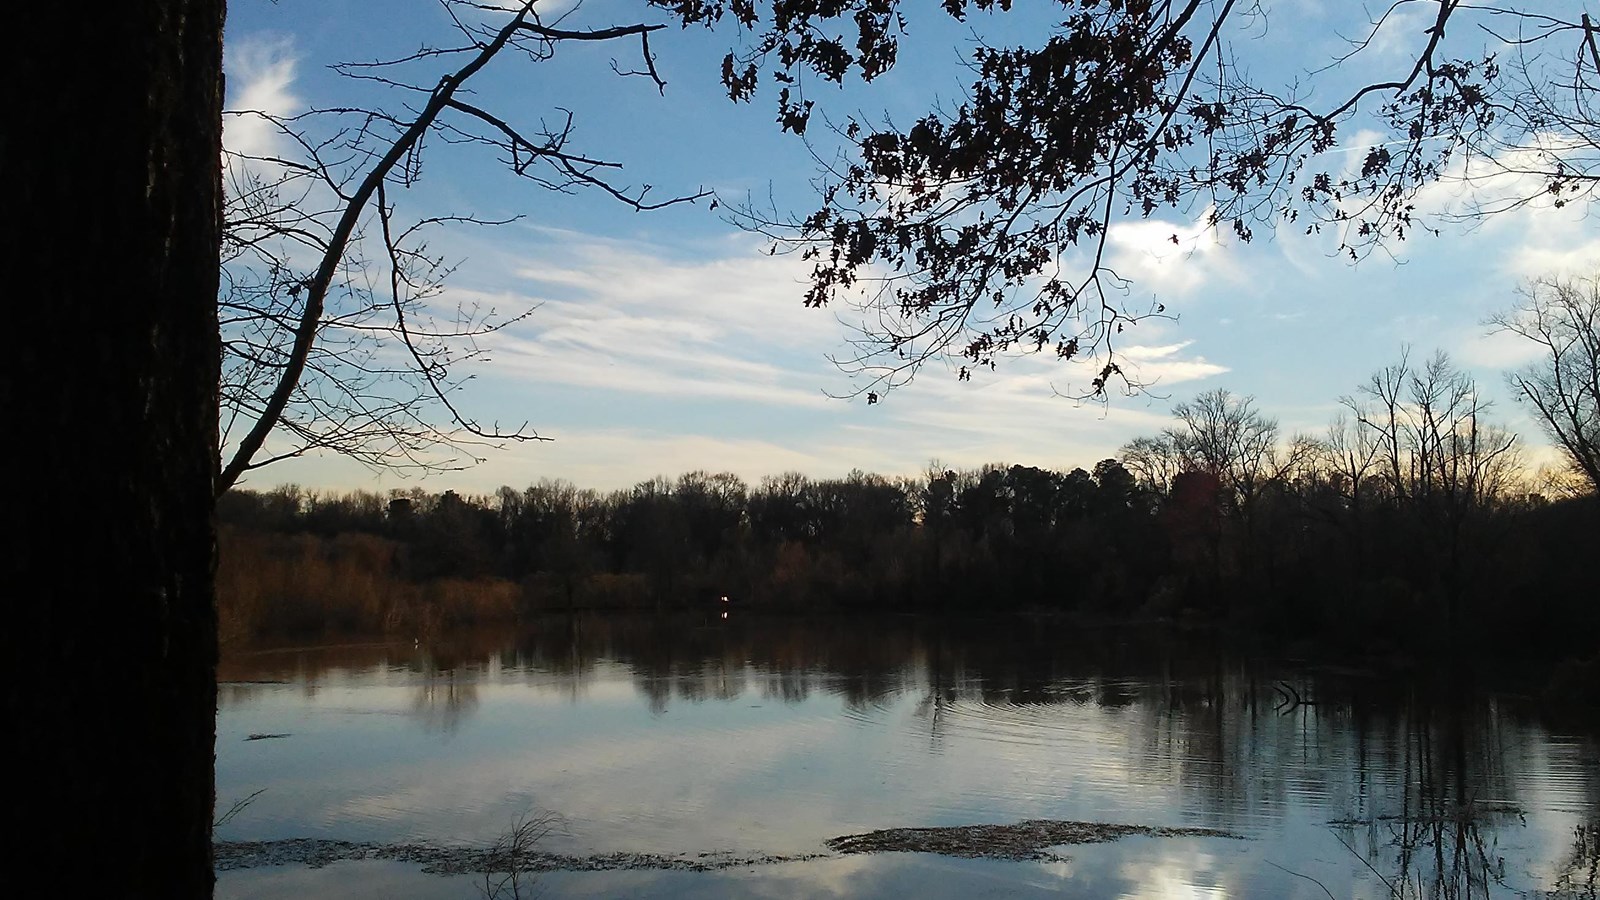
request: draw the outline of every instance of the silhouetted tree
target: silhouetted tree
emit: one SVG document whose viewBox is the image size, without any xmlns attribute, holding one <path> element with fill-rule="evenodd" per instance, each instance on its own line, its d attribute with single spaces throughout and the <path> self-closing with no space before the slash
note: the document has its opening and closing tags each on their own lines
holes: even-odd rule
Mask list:
<svg viewBox="0 0 1600 900">
<path fill-rule="evenodd" d="M 152 0 L 87 10 L 60 4 L 33 4 L 8 14 L 20 39 L 5 56 L 6 81 L 17 86 L 0 149 L 0 176 L 9 194 L 0 234 L 13 334 L 0 396 L 0 416 L 8 424 L 7 583 L 6 657 L 15 674 L 4 691 L 9 755 L 18 773 L 7 794 L 6 859 L 65 892 L 106 892 L 139 899 L 210 897 L 216 644 L 212 513 L 216 450 L 218 340 L 216 308 L 220 209 L 222 1 Z"/>
<path fill-rule="evenodd" d="M 1540 359 L 1507 376 L 1519 399 L 1533 408 L 1536 417 L 1571 466 L 1587 480 L 1590 492 L 1600 492 L 1600 275 L 1566 280 L 1548 278 L 1531 281 L 1521 292 L 1520 300 L 1513 308 L 1489 319 L 1496 330 L 1520 336 L 1538 346 Z"/>
<path fill-rule="evenodd" d="M 371 529 L 371 495 L 325 496 L 288 489 L 261 495 L 231 491 L 221 506 L 227 558 L 224 611 L 230 636 L 430 628 L 457 622 L 506 623 L 529 609 L 694 608 L 727 593 L 739 604 L 792 610 L 941 608 L 949 612 L 1046 607 L 1101 616 L 1199 614 L 1252 632 L 1314 639 L 1347 652 L 1519 652 L 1526 647 L 1585 654 L 1595 615 L 1587 561 L 1597 507 L 1587 502 L 1528 499 L 1504 435 L 1464 401 L 1446 415 L 1464 376 L 1439 360 L 1429 368 L 1392 367 L 1376 381 L 1397 384 L 1402 479 L 1396 488 L 1377 400 L 1350 401 L 1364 420 L 1335 429 L 1306 461 L 1259 483 L 1252 508 L 1253 531 L 1241 527 L 1238 491 L 1202 464 L 1177 473 L 1165 494 L 1141 485 L 1118 460 L 1103 460 L 1090 471 L 996 465 L 961 472 L 933 467 L 924 483 L 853 472 L 844 478 L 815 480 L 796 474 L 767 479 L 741 502 L 739 479 L 696 472 L 604 496 L 552 482 L 487 498 L 410 492 L 408 513 Z M 1469 626 L 1450 633 L 1439 627 L 1448 617 Z M 350 523 L 358 532 L 329 533 L 334 521 Z"/>
<path fill-rule="evenodd" d="M 1343 399 L 1377 447 L 1377 470 L 1384 474 L 1390 494 L 1405 505 L 1440 510 L 1468 510 L 1482 507 L 1507 485 L 1516 468 L 1512 450 L 1516 437 L 1484 419 L 1488 406 L 1472 377 L 1459 369 L 1441 350 L 1419 369 L 1408 358 L 1373 374 L 1361 389 L 1361 400 Z"/>
<path fill-rule="evenodd" d="M 742 102 L 773 85 L 780 129 L 805 135 L 817 94 L 805 82 L 872 81 L 893 67 L 911 15 L 949 16 L 977 30 L 970 96 L 901 128 L 849 117 L 837 129 L 853 155 L 825 175 L 821 210 L 797 219 L 744 210 L 743 219 L 814 261 L 808 305 L 860 299 L 880 313 L 845 366 L 865 374 L 868 399 L 908 378 L 928 357 L 952 353 L 964 378 L 1011 350 L 1051 351 L 1060 359 L 1094 358 L 1099 366 L 1087 394 L 1126 378 L 1112 345 L 1125 326 L 1164 307 L 1135 308 L 1117 298 L 1127 284 L 1105 265 L 1105 237 L 1116 220 L 1204 208 L 1201 224 L 1249 240 L 1257 227 L 1284 219 L 1333 228 L 1351 255 L 1420 226 L 1411 198 L 1425 183 L 1491 171 L 1539 175 L 1537 195 L 1474 196 L 1482 213 L 1544 197 L 1572 203 L 1596 184 L 1591 90 L 1599 61 L 1590 19 L 1520 1 L 1475 6 L 1455 0 L 1413 0 L 1433 21 L 1404 52 L 1374 60 L 1371 82 L 1326 90 L 1309 106 L 1297 86 L 1258 85 L 1246 73 L 1253 36 L 1271 9 L 1255 2 L 1057 0 L 1031 46 L 983 42 L 981 17 L 1011 10 L 1010 0 L 951 0 L 939 11 L 908 12 L 898 0 L 651 0 L 642 15 L 591 29 L 568 28 L 533 2 L 498 6 L 446 0 L 455 33 L 401 58 L 334 67 L 406 99 L 388 108 L 339 105 L 283 119 L 244 109 L 279 129 L 289 149 L 234 160 L 226 323 L 225 441 L 232 449 L 218 489 L 274 458 L 325 448 L 385 466 L 450 466 L 473 459 L 475 443 L 538 437 L 526 427 L 504 431 L 462 415 L 450 398 L 460 383 L 452 367 L 477 355 L 473 340 L 511 321 L 490 311 L 463 310 L 453 323 L 437 324 L 419 314 L 451 267 L 421 241 L 427 229 L 472 215 L 403 218 L 392 200 L 420 178 L 428 138 L 485 150 L 537 185 L 560 190 L 593 189 L 641 210 L 705 196 L 700 190 L 660 199 L 612 180 L 616 165 L 572 146 L 572 118 L 531 131 L 474 104 L 467 84 L 506 55 L 537 63 L 568 43 L 636 42 L 636 64 L 617 70 L 665 88 L 649 45 L 669 25 L 733 25 L 737 45 L 721 63 L 728 96 Z M 1381 132 L 1355 169 L 1331 168 L 1341 131 L 1378 126 Z M 360 286 L 361 234 L 374 236 L 376 292 Z M 1369 35 L 1354 38 L 1343 71 L 1375 54 Z M 317 261 L 307 268 L 293 261 L 307 250 Z"/>
<path fill-rule="evenodd" d="M 1452 628 L 1459 623 L 1463 591 L 1471 581 L 1471 573 L 1487 565 L 1492 544 L 1482 529 L 1485 519 L 1521 467 L 1515 452 L 1515 436 L 1486 420 L 1487 405 L 1471 376 L 1455 367 L 1447 355 L 1440 351 L 1419 369 L 1407 357 L 1373 374 L 1361 390 L 1360 399 L 1344 398 L 1344 402 L 1376 448 L 1375 467 L 1404 529 L 1403 536 L 1412 549 L 1410 582 L 1442 596 Z"/>
<path fill-rule="evenodd" d="M 1174 404 L 1172 411 L 1181 424 L 1162 433 L 1165 441 L 1172 448 L 1183 471 L 1205 471 L 1230 490 L 1232 505 L 1246 513 L 1266 483 L 1280 474 L 1284 466 L 1280 447 L 1278 422 L 1255 408 L 1253 396 L 1236 397 L 1225 389 L 1215 389 L 1198 394 L 1193 400 Z"/>
<path fill-rule="evenodd" d="M 1172 212 L 1247 242 L 1263 226 L 1330 230 L 1351 258 L 1427 225 L 1414 200 L 1419 188 L 1442 179 L 1465 179 L 1477 189 L 1466 212 L 1487 214 L 1532 201 L 1586 201 L 1600 182 L 1599 120 L 1591 113 L 1600 69 L 1593 24 L 1581 9 L 1525 0 L 1470 4 L 1455 0 L 1402 0 L 1387 7 L 1338 59 L 1308 61 L 1309 83 L 1263 84 L 1252 76 L 1255 40 L 1272 17 L 1272 4 L 1229 0 L 1056 1 L 1030 41 L 984 40 L 980 14 L 1012 9 L 1009 0 L 950 0 L 943 8 L 979 33 L 970 55 L 973 80 L 962 99 L 901 123 L 851 116 L 836 124 L 853 152 L 825 171 L 820 209 L 801 217 L 746 209 L 749 224 L 814 262 L 808 305 L 857 304 L 868 308 L 855 352 L 842 360 L 870 401 L 911 378 L 928 359 L 951 357 L 962 380 L 1011 352 L 1045 353 L 1061 360 L 1094 360 L 1085 394 L 1100 395 L 1115 382 L 1137 387 L 1112 346 L 1126 326 L 1166 310 L 1124 301 L 1129 284 L 1108 265 L 1107 236 L 1116 223 Z M 775 28 L 815 25 L 829 13 L 849 9 L 863 25 L 856 48 L 822 30 L 798 45 L 769 35 L 757 49 L 784 52 L 786 82 L 819 57 L 833 81 L 854 65 L 869 75 L 893 63 L 905 13 L 895 0 L 773 2 Z M 812 104 L 785 89 L 779 111 L 785 127 L 803 131 Z M 758 75 L 730 58 L 725 68 L 740 95 L 754 88 Z M 1422 12 L 1429 25 L 1400 35 L 1394 25 L 1403 6 Z M 1346 134 L 1363 134 L 1356 165 L 1332 151 Z M 759 4 L 734 5 L 756 20 Z M 1532 176 L 1489 182 L 1488 175 Z"/>
<path fill-rule="evenodd" d="M 657 607 L 682 599 L 676 595 L 682 588 L 693 550 L 687 521 L 674 501 L 672 483 L 663 478 L 656 478 L 636 485 L 619 503 L 615 513 L 614 532 L 627 567 L 650 578 Z"/>
<path fill-rule="evenodd" d="M 1114 515 L 1130 510 L 1140 514 L 1147 512 L 1146 505 L 1140 499 L 1140 485 L 1132 472 L 1118 459 L 1108 458 L 1096 464 L 1092 473 L 1097 490 L 1092 511 L 1097 514 Z"/>
<path fill-rule="evenodd" d="M 726 544 L 737 539 L 747 503 L 747 487 L 741 479 L 730 473 L 711 474 L 697 471 L 680 476 L 673 489 L 673 495 L 685 518 L 690 544 L 701 557 L 708 560 L 717 556 Z"/>
<path fill-rule="evenodd" d="M 226 292 L 222 295 L 224 348 L 224 441 L 231 446 L 217 488 L 223 492 L 249 470 L 312 450 L 329 450 L 385 467 L 455 468 L 476 444 L 539 438 L 534 431 L 483 425 L 460 412 L 451 396 L 462 383 L 451 367 L 479 355 L 474 340 L 513 321 L 489 311 L 463 310 L 454 323 L 439 325 L 427 317 L 425 306 L 451 267 L 422 240 L 427 229 L 449 222 L 477 222 L 471 215 L 401 220 L 392 199 L 419 180 L 428 139 L 485 149 L 518 176 L 551 190 L 596 189 L 638 210 L 653 209 L 704 196 L 704 191 L 655 201 L 642 189 L 612 184 L 614 165 L 570 148 L 571 123 L 530 131 L 476 105 L 468 83 L 505 55 L 533 63 L 549 58 L 560 43 L 637 43 L 642 75 L 665 87 L 655 70 L 648 35 L 667 26 L 643 22 L 576 31 L 546 20 L 533 0 L 499 10 L 460 0 L 445 4 L 455 31 L 446 44 L 428 46 L 398 59 L 334 66 L 340 74 L 388 87 L 403 100 L 393 108 L 338 105 L 283 118 L 257 109 L 233 114 L 267 121 L 286 148 L 231 156 Z M 376 273 L 370 273 L 361 245 L 364 233 L 377 234 L 382 249 Z M 295 264 L 309 252 L 311 264 Z"/>
<path fill-rule="evenodd" d="M 1214 543 L 1211 556 L 1217 580 L 1227 571 L 1235 577 L 1263 577 L 1269 586 L 1275 578 L 1273 542 L 1261 539 L 1259 526 L 1264 498 L 1280 489 L 1293 472 L 1309 458 L 1310 443 L 1301 437 L 1282 444 L 1277 421 L 1255 409 L 1254 398 L 1236 396 L 1224 389 L 1215 389 L 1172 407 L 1179 424 L 1164 431 L 1160 439 L 1148 445 L 1148 449 L 1124 447 L 1125 455 L 1159 471 L 1163 449 L 1172 456 L 1180 473 L 1205 473 L 1218 484 L 1219 520 L 1211 533 Z"/>
<path fill-rule="evenodd" d="M 1170 491 L 1173 480 L 1183 469 L 1176 449 L 1166 434 L 1152 436 L 1141 436 L 1123 445 L 1118 451 L 1118 459 L 1123 466 L 1134 475 L 1143 488 L 1165 496 Z"/>
<path fill-rule="evenodd" d="M 725 3 L 720 0 L 652 0 L 600 27 L 568 27 L 568 10 L 548 13 L 540 0 L 501 4 L 442 0 L 451 30 L 397 58 L 336 64 L 333 71 L 395 98 L 389 104 L 336 103 L 285 116 L 264 110 L 234 110 L 229 115 L 265 122 L 278 145 L 230 153 L 226 252 L 222 294 L 224 461 L 217 487 L 219 495 L 252 469 L 311 451 L 334 451 L 378 467 L 448 469 L 475 462 L 479 447 L 541 437 L 527 425 L 506 429 L 477 421 L 457 407 L 454 395 L 464 382 L 456 367 L 481 355 L 476 341 L 527 314 L 462 307 L 452 321 L 436 322 L 427 309 L 454 265 L 426 244 L 426 235 L 441 224 L 492 224 L 467 213 L 407 217 L 395 201 L 421 179 L 430 145 L 477 149 L 532 185 L 560 192 L 591 190 L 642 212 L 710 196 L 703 188 L 664 196 L 620 180 L 620 164 L 573 146 L 574 116 L 565 109 L 549 123 L 520 123 L 479 105 L 471 85 L 487 70 L 514 61 L 535 65 L 570 45 L 627 45 L 635 63 L 612 66 L 618 77 L 637 76 L 665 94 L 650 41 L 670 27 L 733 22 L 742 45 L 723 62 L 724 81 L 732 99 L 748 99 L 764 68 L 775 80 L 792 83 L 805 72 L 839 83 L 852 71 L 868 81 L 892 66 L 896 15 L 878 0 L 822 4 L 801 0 Z M 809 107 L 783 89 L 778 98 L 781 127 L 800 132 Z M 840 29 L 857 33 L 856 42 L 839 37 Z"/>
</svg>

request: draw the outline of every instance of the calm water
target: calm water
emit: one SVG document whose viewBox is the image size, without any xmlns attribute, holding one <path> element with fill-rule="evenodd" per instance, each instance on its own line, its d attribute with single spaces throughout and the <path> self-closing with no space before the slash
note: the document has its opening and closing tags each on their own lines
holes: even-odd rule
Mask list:
<svg viewBox="0 0 1600 900">
<path fill-rule="evenodd" d="M 1099 898 L 1596 896 L 1600 835 L 1600 752 L 1592 733 L 1543 722 L 1524 701 L 1487 683 L 1423 689 L 1422 680 L 1325 671 L 1218 650 L 1203 636 L 1077 630 L 1029 621 L 943 623 L 906 619 L 759 620 L 733 617 L 554 619 L 517 636 L 467 636 L 430 645 L 352 645 L 235 653 L 222 664 L 217 762 L 219 804 L 263 791 L 217 834 L 220 841 L 318 839 L 448 846 L 488 845 L 521 815 L 552 811 L 563 823 L 540 849 L 579 856 L 624 851 L 693 859 L 704 853 L 824 857 L 698 872 L 652 870 L 544 873 L 537 879 L 544 896 L 730 897 L 1071 896 Z M 881 828 L 1009 823 L 1038 818 L 1228 829 L 1245 839 L 1140 837 L 1060 849 L 1052 862 L 975 860 L 911 853 L 826 855 L 827 838 Z M 322 867 L 266 865 L 220 873 L 218 897 L 479 897 L 472 877 L 424 874 L 415 864 L 344 860 Z"/>
</svg>

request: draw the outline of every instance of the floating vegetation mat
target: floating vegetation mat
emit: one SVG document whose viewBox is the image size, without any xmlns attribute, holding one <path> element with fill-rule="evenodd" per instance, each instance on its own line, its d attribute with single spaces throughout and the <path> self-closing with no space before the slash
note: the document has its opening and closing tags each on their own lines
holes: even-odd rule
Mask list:
<svg viewBox="0 0 1600 900">
<path fill-rule="evenodd" d="M 676 855 L 628 852 L 574 855 L 529 851 L 512 857 L 503 850 L 441 846 L 416 843 L 382 843 L 302 838 L 270 841 L 218 841 L 213 844 L 214 868 L 219 871 L 281 865 L 302 865 L 315 868 L 339 861 L 380 860 L 417 864 L 423 872 L 444 875 L 509 872 L 644 870 L 711 871 L 733 868 L 812 860 L 832 855 L 820 853 L 789 855 L 744 854 L 728 851 Z M 1023 861 L 1056 859 L 1047 849 L 1054 846 L 1108 842 L 1127 836 L 1241 838 L 1239 834 L 1211 828 L 1177 828 L 1050 820 L 1032 820 L 1010 825 L 977 825 L 950 827 L 888 829 L 830 839 L 825 845 L 836 854 L 887 852 L 924 852 L 956 857 Z"/>
<path fill-rule="evenodd" d="M 982 858 L 1019 861 L 1055 859 L 1046 848 L 1063 845 L 1110 842 L 1127 836 L 1241 838 L 1239 834 L 1212 828 L 1179 828 L 1052 820 L 1030 820 L 1010 825 L 977 825 L 946 827 L 886 829 L 830 839 L 826 846 L 839 853 L 850 854 L 881 852 L 924 852 L 964 858 Z"/>
<path fill-rule="evenodd" d="M 393 844 L 304 838 L 269 841 L 218 841 L 213 844 L 214 868 L 219 871 L 281 865 L 300 865 L 317 868 L 339 861 L 370 860 L 394 861 L 419 865 L 424 873 L 447 875 L 509 872 L 513 867 L 520 872 L 564 871 L 657 870 L 704 871 L 814 859 L 825 854 L 810 854 L 786 856 L 719 852 L 674 855 L 623 852 L 580 856 L 537 852 L 520 853 L 513 859 L 505 851 L 408 843 Z"/>
</svg>

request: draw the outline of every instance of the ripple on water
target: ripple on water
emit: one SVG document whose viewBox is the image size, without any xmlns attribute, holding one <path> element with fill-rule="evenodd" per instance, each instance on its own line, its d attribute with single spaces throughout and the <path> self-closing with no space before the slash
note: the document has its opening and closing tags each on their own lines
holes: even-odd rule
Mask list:
<svg viewBox="0 0 1600 900">
<path fill-rule="evenodd" d="M 1013 746 L 1019 748 L 1058 748 L 1093 742 L 1105 736 L 1108 713 L 1094 706 L 1033 701 L 1016 702 L 979 699 L 960 699 L 942 705 L 940 711 L 947 727 L 967 740 Z"/>
<path fill-rule="evenodd" d="M 1419 781 L 1454 764 L 1431 713 L 1385 695 L 1361 710 L 1311 705 L 1280 715 L 1271 705 L 1248 705 L 1254 684 L 1223 669 L 1201 681 L 1108 677 L 1087 667 L 1057 681 L 1030 681 L 1017 674 L 1062 665 L 1056 657 L 1011 665 L 1019 650 L 1004 646 L 1008 678 L 997 680 L 953 665 L 931 675 L 917 652 L 891 659 L 886 648 L 917 644 L 876 641 L 859 670 L 830 658 L 831 672 L 807 657 L 784 669 L 749 662 L 777 657 L 777 650 L 703 662 L 697 654 L 675 660 L 658 647 L 591 653 L 579 670 L 536 665 L 540 657 L 458 678 L 484 688 L 444 716 L 432 715 L 420 692 L 434 681 L 411 671 L 316 672 L 317 692 L 290 685 L 240 686 L 251 702 L 223 702 L 218 760 L 218 796 L 243 796 L 270 782 L 270 789 L 220 837 L 452 842 L 491 839 L 516 813 L 539 807 L 563 814 L 568 826 L 550 851 L 691 853 L 714 849 L 786 854 L 815 852 L 829 836 L 882 829 L 1060 820 L 1211 826 L 1248 832 L 1254 840 L 1225 849 L 1253 860 L 1230 871 L 1257 896 L 1281 896 L 1258 882 L 1262 858 L 1348 880 L 1328 882 L 1341 896 L 1370 895 L 1371 879 L 1328 830 L 1336 819 L 1378 824 L 1361 833 L 1388 853 L 1389 815 L 1426 789 Z M 1512 817 L 1492 821 L 1501 847 L 1517 846 L 1510 867 L 1533 865 L 1541 841 L 1569 842 L 1576 813 L 1594 813 L 1600 778 L 1593 740 L 1549 736 L 1539 725 L 1488 709 L 1468 728 L 1469 789 L 1479 801 L 1511 802 L 1526 811 L 1527 831 Z M 1113 850 L 1076 852 L 1075 867 L 1103 858 L 1123 878 L 1130 853 L 1154 854 L 1135 842 Z M 294 732 L 293 739 L 245 743 L 248 733 Z M 788 649 L 795 625 L 785 625 L 774 646 Z M 907 858 L 877 863 L 913 868 L 927 861 Z M 1174 871 L 1193 872 L 1189 857 L 1175 858 Z M 239 672 L 241 681 L 274 673 Z"/>
<path fill-rule="evenodd" d="M 858 702 L 846 702 L 840 712 L 840 716 L 846 721 L 854 725 L 870 727 L 884 726 L 893 717 L 900 705 L 898 698 L 875 697 Z"/>
</svg>

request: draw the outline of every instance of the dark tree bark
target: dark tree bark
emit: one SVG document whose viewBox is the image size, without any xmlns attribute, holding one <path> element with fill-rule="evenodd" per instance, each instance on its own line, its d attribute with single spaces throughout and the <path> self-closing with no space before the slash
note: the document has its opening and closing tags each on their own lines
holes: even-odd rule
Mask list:
<svg viewBox="0 0 1600 900">
<path fill-rule="evenodd" d="M 215 475 L 219 349 L 217 331 L 223 0 L 148 0 L 87 9 L 73 4 L 29 3 L 8 14 L 7 115 L 0 132 L 0 180 L 6 195 L 0 233 L 9 339 L 0 401 L 7 461 L 6 742 L 10 750 L 5 847 L 13 880 L 43 878 L 48 890 L 125 897 L 210 897 L 212 890 L 210 839 L 213 791 L 216 634 L 213 595 L 212 485 Z"/>
</svg>

